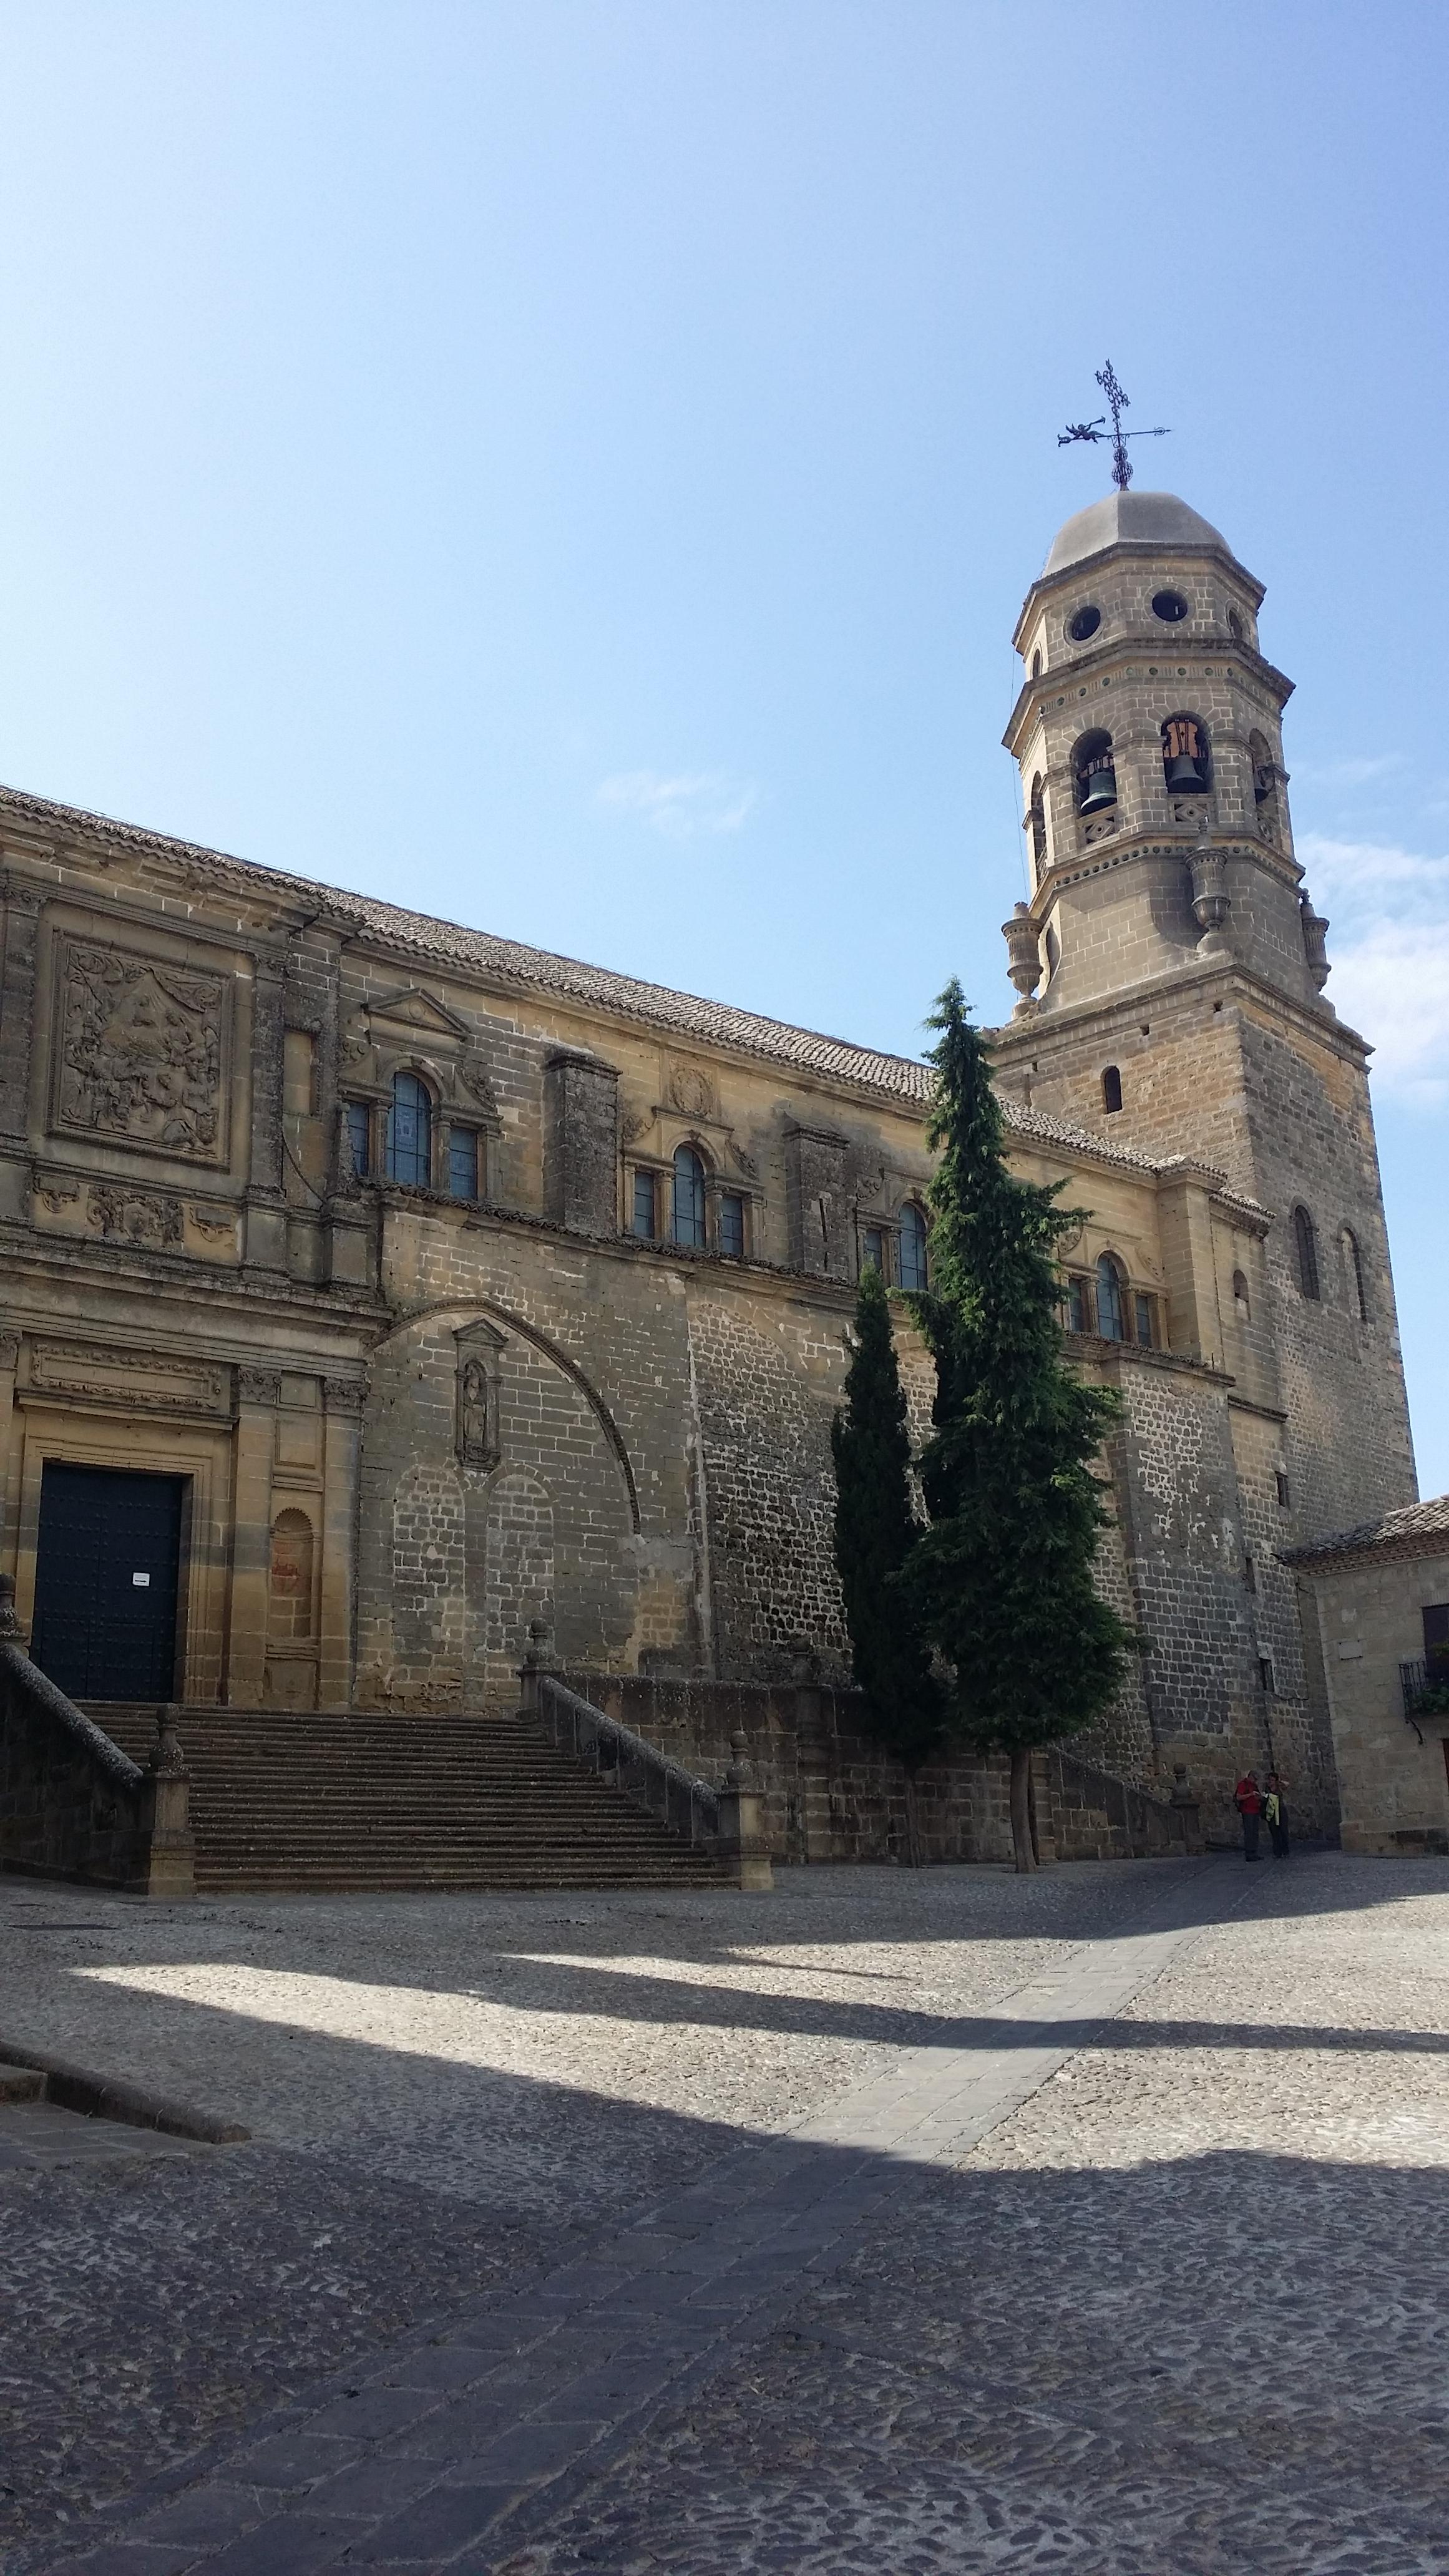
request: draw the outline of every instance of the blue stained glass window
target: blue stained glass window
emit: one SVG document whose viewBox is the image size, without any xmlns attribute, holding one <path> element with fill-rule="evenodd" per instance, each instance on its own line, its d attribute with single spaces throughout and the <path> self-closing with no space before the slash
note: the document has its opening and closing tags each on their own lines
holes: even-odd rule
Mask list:
<svg viewBox="0 0 1449 2576">
<path fill-rule="evenodd" d="M 370 1170 L 370 1131 L 371 1115 L 369 1105 L 365 1102 L 353 1100 L 346 1103 L 347 1128 L 353 1168 L 358 1177 L 366 1178 Z"/>
<path fill-rule="evenodd" d="M 1153 1346 L 1153 1327 L 1152 1300 L 1148 1295 L 1138 1293 L 1135 1298 L 1136 1338 L 1141 1346 L 1149 1348 Z"/>
<path fill-rule="evenodd" d="M 1087 1282 L 1079 1276 L 1072 1276 L 1066 1281 L 1064 1302 L 1065 1314 L 1065 1329 L 1073 1333 L 1087 1333 L 1090 1328 Z"/>
<path fill-rule="evenodd" d="M 745 1250 L 745 1210 L 743 1197 L 727 1192 L 720 1197 L 718 1228 L 719 1250 L 726 1257 L 743 1258 Z"/>
<path fill-rule="evenodd" d="M 449 1132 L 448 1185 L 450 1194 L 457 1199 L 474 1200 L 478 1197 L 479 1155 L 477 1133 L 469 1129 L 452 1127 Z"/>
<path fill-rule="evenodd" d="M 1126 1339 L 1122 1285 L 1119 1272 L 1111 1257 L 1103 1254 L 1096 1265 L 1097 1330 L 1102 1337 L 1117 1340 Z"/>
<path fill-rule="evenodd" d="M 927 1266 L 927 1233 L 925 1220 L 920 1210 L 912 1203 L 908 1203 L 901 1209 L 899 1225 L 899 1285 L 902 1290 L 924 1293 L 928 1285 Z"/>
<path fill-rule="evenodd" d="M 427 1187 L 431 1181 L 431 1098 L 423 1082 L 414 1074 L 400 1073 L 394 1077 L 392 1102 L 387 1119 L 386 1166 L 388 1178 L 404 1184 Z"/>
<path fill-rule="evenodd" d="M 632 1215 L 632 1232 L 640 1239 L 653 1240 L 656 1232 L 655 1176 L 648 1171 L 636 1170 L 634 1177 Z"/>
<path fill-rule="evenodd" d="M 672 1238 L 677 1244 L 702 1248 L 705 1241 L 705 1177 L 703 1164 L 698 1154 L 689 1146 L 679 1146 L 673 1158 Z"/>
</svg>

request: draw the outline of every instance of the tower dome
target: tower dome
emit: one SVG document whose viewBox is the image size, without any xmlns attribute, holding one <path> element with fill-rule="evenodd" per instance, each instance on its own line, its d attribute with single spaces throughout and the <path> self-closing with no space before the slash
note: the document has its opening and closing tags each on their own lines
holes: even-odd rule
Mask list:
<svg viewBox="0 0 1449 2576">
<path fill-rule="evenodd" d="M 1114 546 L 1123 543 L 1169 551 L 1210 549 L 1232 561 L 1232 551 L 1219 531 L 1179 498 L 1167 493 L 1129 490 L 1115 491 L 1073 515 L 1058 532 L 1047 558 L 1042 578 L 1049 578 Z"/>
</svg>

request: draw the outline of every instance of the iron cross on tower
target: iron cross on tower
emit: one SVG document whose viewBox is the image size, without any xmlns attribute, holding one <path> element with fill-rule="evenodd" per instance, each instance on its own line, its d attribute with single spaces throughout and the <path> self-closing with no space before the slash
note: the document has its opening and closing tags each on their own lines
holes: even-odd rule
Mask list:
<svg viewBox="0 0 1449 2576">
<path fill-rule="evenodd" d="M 1125 492 L 1132 478 L 1132 465 L 1127 453 L 1127 440 L 1132 437 L 1145 436 L 1159 437 L 1170 433 L 1163 427 L 1124 433 L 1120 416 L 1129 406 L 1129 399 L 1117 380 L 1110 358 L 1095 378 L 1107 399 L 1112 421 L 1113 479 L 1119 489 Z M 1107 439 L 1106 414 L 1092 421 L 1069 425 L 1058 437 L 1059 446 L 1080 441 L 1097 443 Z"/>
</svg>

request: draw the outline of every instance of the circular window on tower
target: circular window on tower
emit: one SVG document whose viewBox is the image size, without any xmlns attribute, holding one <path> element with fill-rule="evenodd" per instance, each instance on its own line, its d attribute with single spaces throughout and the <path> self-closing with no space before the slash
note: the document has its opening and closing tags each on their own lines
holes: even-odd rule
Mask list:
<svg viewBox="0 0 1449 2576">
<path fill-rule="evenodd" d="M 1179 592 L 1166 588 L 1154 595 L 1151 605 L 1154 615 L 1163 622 L 1171 624 L 1179 623 L 1186 619 L 1189 613 L 1188 603 Z"/>
<path fill-rule="evenodd" d="M 1078 643 L 1085 642 L 1097 631 L 1101 623 L 1101 611 L 1097 606 L 1089 604 L 1078 608 L 1070 617 L 1067 623 L 1068 639 Z"/>
</svg>

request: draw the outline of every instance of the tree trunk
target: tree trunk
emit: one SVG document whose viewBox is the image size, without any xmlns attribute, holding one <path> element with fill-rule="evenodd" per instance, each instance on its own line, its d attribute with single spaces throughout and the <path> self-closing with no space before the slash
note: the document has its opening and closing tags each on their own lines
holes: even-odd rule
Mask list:
<svg viewBox="0 0 1449 2576">
<path fill-rule="evenodd" d="M 1015 1864 L 1018 1873 L 1033 1873 L 1037 1866 L 1032 1834 L 1029 1801 L 1031 1758 L 1031 1747 L 1014 1747 L 1010 1757 L 1010 1807 Z"/>
</svg>

